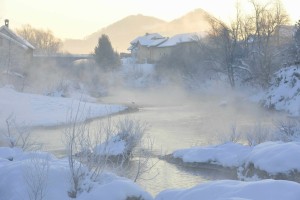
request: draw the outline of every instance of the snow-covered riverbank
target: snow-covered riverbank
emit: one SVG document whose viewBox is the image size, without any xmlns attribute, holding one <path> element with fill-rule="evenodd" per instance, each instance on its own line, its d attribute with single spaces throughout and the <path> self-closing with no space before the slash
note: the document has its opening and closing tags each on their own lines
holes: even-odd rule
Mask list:
<svg viewBox="0 0 300 200">
<path fill-rule="evenodd" d="M 58 200 L 65 200 L 70 199 L 68 193 L 72 186 L 72 178 L 69 167 L 68 159 L 58 159 L 52 154 L 44 152 L 24 152 L 20 149 L 16 148 L 0 147 L 0 200 L 29 200 L 33 199 Z M 91 180 L 89 177 L 88 169 L 84 168 L 81 169 L 86 171 L 84 179 L 83 187 L 76 199 L 81 200 L 91 200 L 104 199 L 109 200 L 120 199 L 124 200 L 130 197 L 140 197 L 145 200 L 151 200 L 152 196 L 130 180 L 125 178 L 119 177 L 113 174 L 104 172 L 95 180 Z"/>
<path fill-rule="evenodd" d="M 228 180 L 214 181 L 198 185 L 189 189 L 169 189 L 161 192 L 155 197 L 151 197 L 151 195 L 131 181 L 111 174 L 103 173 L 98 182 L 87 181 L 86 184 L 93 187 L 80 193 L 76 199 L 86 200 L 102 198 L 107 199 L 118 199 L 122 200 L 134 196 L 141 199 L 149 200 L 154 198 L 158 200 L 176 199 L 189 200 L 202 198 L 205 199 L 245 199 L 260 200 L 271 199 L 277 200 L 281 199 L 294 200 L 298 200 L 300 196 L 299 192 L 300 184 L 292 181 L 272 180 L 262 180 L 249 182 Z M 231 143 L 227 143 L 222 145 L 199 147 L 176 151 L 176 158 L 181 159 L 185 162 L 200 162 L 238 169 L 240 177 L 248 180 L 256 177 L 251 174 L 247 178 L 246 170 L 254 168 L 266 172 L 271 175 L 282 174 L 288 174 L 300 171 L 299 161 L 299 143 L 295 142 L 284 143 L 282 142 L 268 142 L 252 147 Z M 58 125 L 66 123 L 68 115 L 72 111 L 77 110 L 79 103 L 82 114 L 90 118 L 103 116 L 124 110 L 127 107 L 119 105 L 106 105 L 83 102 L 72 99 L 57 97 L 52 97 L 30 94 L 19 93 L 10 88 L 5 87 L 0 89 L 1 103 L 0 119 L 3 127 L 6 127 L 5 120 L 9 117 L 8 113 L 12 114 L 19 125 L 25 124 L 32 126 L 47 126 Z M 24 152 L 18 149 L 2 148 L 0 152 L 0 172 L 1 176 L 0 185 L 0 200 L 2 196 L 5 200 L 30 199 L 27 192 L 29 191 L 26 176 L 32 168 L 32 164 L 38 160 L 47 157 L 49 166 L 48 177 L 46 182 L 45 199 L 56 199 L 60 200 L 68 199 L 68 191 L 70 187 L 69 177 L 70 173 L 67 159 L 58 159 L 48 153 L 40 153 Z"/>
<path fill-rule="evenodd" d="M 8 118 L 13 119 L 16 124 L 20 126 L 55 126 L 65 124 L 78 112 L 80 116 L 77 120 L 84 120 L 104 116 L 122 111 L 126 109 L 126 107 L 121 105 L 115 105 L 101 104 L 86 102 L 76 99 L 71 98 L 53 97 L 34 94 L 22 93 L 18 92 L 13 89 L 9 87 L 0 88 L 0 127 L 6 127 L 5 123 Z"/>
<path fill-rule="evenodd" d="M 261 101 L 263 105 L 268 108 L 286 112 L 295 117 L 300 117 L 300 66 L 289 66 L 291 67 L 284 68 L 275 73 L 272 80 L 272 85 L 266 92 Z"/>
<path fill-rule="evenodd" d="M 253 172 L 250 176 L 250 170 L 259 170 L 265 172 L 268 176 L 285 175 L 291 178 L 296 178 L 296 174 L 300 182 L 300 159 L 298 155 L 300 154 L 300 142 L 290 142 L 286 143 L 280 142 L 265 142 L 253 147 L 234 143 L 227 143 L 219 145 L 200 147 L 196 147 L 187 149 L 183 149 L 173 152 L 171 156 L 175 159 L 178 159 L 187 165 L 193 164 L 195 166 L 203 164 L 209 164 L 227 168 L 236 169 L 238 174 L 237 174 L 241 179 L 246 178 L 264 178 Z"/>
</svg>

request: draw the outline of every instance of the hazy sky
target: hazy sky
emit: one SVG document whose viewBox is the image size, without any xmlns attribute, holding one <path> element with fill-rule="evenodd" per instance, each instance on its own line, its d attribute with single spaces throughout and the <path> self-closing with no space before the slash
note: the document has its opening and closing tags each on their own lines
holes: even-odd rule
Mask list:
<svg viewBox="0 0 300 200">
<path fill-rule="evenodd" d="M 234 11 L 234 7 L 236 0 L 0 0 L 0 22 L 7 18 L 10 19 L 10 26 L 13 30 L 25 24 L 29 24 L 36 28 L 48 29 L 52 30 L 54 34 L 62 39 L 67 38 L 82 38 L 121 19 L 129 15 L 144 14 L 142 15 L 153 16 L 168 21 L 170 21 L 198 8 L 202 8 L 212 14 L 216 17 L 228 21 Z M 292 20 L 293 25 L 300 18 L 299 5 L 299 0 L 282 0 L 285 7 Z M 239 0 L 243 2 L 248 0 Z"/>
</svg>

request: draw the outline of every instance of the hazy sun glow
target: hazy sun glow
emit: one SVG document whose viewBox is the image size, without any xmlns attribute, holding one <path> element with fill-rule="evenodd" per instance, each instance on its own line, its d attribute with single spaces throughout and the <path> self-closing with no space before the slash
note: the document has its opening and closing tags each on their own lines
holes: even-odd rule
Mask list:
<svg viewBox="0 0 300 200">
<path fill-rule="evenodd" d="M 236 0 L 184 0 L 186 1 L 178 0 L 167 1 L 159 0 L 153 0 L 149 1 L 143 0 L 84 0 L 22 0 L 0 0 L 0 20 L 2 21 L 7 18 L 10 19 L 10 25 L 13 30 L 25 24 L 29 24 L 37 28 L 49 29 L 53 31 L 56 36 L 62 38 L 82 38 L 121 19 L 129 15 L 144 14 L 142 15 L 153 16 L 168 21 L 175 19 L 197 8 L 201 8 L 212 14 L 216 17 L 226 21 L 230 20 L 234 13 Z M 294 24 L 300 17 L 300 13 L 297 7 L 299 0 L 281 0 L 291 18 L 291 23 Z M 242 3 L 248 0 L 240 0 Z"/>
</svg>

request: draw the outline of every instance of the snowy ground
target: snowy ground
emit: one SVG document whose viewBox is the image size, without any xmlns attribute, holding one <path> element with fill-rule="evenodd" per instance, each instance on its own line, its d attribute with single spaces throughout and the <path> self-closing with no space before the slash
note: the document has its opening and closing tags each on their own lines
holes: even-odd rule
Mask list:
<svg viewBox="0 0 300 200">
<path fill-rule="evenodd" d="M 44 152 L 24 152 L 20 149 L 14 148 L 0 147 L 0 199 L 9 200 L 29 200 L 42 194 L 45 200 L 51 199 L 62 200 L 70 199 L 67 194 L 71 187 L 69 166 L 67 159 L 57 159 L 54 155 Z M 265 180 L 253 181 L 246 182 L 242 181 L 228 180 L 213 181 L 206 183 L 197 185 L 188 189 L 168 189 L 161 192 L 155 197 L 155 200 L 198 200 L 199 198 L 207 200 L 251 200 L 299 200 L 300 196 L 300 184 L 292 181 L 276 180 L 269 179 Z M 152 196 L 130 180 L 108 173 L 103 172 L 96 180 L 90 180 L 87 172 L 84 181 L 83 188 L 75 198 L 79 200 L 95 200 L 99 199 L 114 200 L 125 200 L 130 197 L 134 197 L 146 200 L 152 200 Z M 279 157 L 283 157 L 292 152 L 299 155 L 299 147 L 286 143 L 285 147 L 277 143 L 266 143 L 251 151 L 255 151 L 248 156 L 248 161 L 257 161 L 258 166 L 272 166 L 279 164 L 274 162 L 274 158 L 265 159 L 265 156 L 270 156 L 270 154 L 265 154 L 266 149 L 273 152 L 273 157 L 279 154 Z M 292 161 L 295 155 L 291 154 L 282 162 L 287 162 L 285 167 L 278 167 L 280 170 L 292 168 L 299 168 L 299 160 Z M 231 150 L 240 150 L 241 146 L 235 146 L 230 144 L 223 147 L 216 147 L 217 151 L 223 149 L 226 156 Z M 209 155 L 216 154 L 215 157 L 222 156 L 222 151 L 211 153 L 207 152 Z M 233 156 L 224 162 L 228 164 L 230 159 L 235 160 Z M 261 157 L 261 152 L 264 156 Z"/>
<path fill-rule="evenodd" d="M 297 155 L 300 155 L 300 142 L 290 142 L 286 143 L 280 142 L 265 142 L 258 145 L 251 147 L 244 145 L 233 143 L 226 143 L 221 145 L 202 147 L 197 147 L 186 149 L 177 150 L 171 155 L 175 158 L 179 158 L 186 163 L 206 163 L 220 166 L 224 167 L 235 168 L 239 168 L 240 171 L 246 171 L 253 165 L 255 169 L 263 171 L 271 175 L 284 174 L 288 175 L 295 172 L 300 173 L 300 157 Z M 242 175 L 248 175 L 246 174 L 239 174 Z M 256 177 L 256 174 L 252 175 Z"/>
<path fill-rule="evenodd" d="M 272 81 L 272 85 L 263 97 L 262 102 L 265 107 L 287 112 L 292 116 L 300 116 L 300 66 L 293 66 L 286 68 L 284 68 L 275 73 Z"/>
<path fill-rule="evenodd" d="M 121 74 L 125 81 L 124 84 L 129 87 L 134 88 L 144 88 L 157 85 L 157 80 L 154 80 L 155 72 L 155 66 L 152 64 L 136 64 L 132 58 L 125 58 L 123 59 L 122 60 L 122 67 Z"/>
<path fill-rule="evenodd" d="M 156 200 L 197 200 L 201 199 L 206 200 L 284 200 L 299 200 L 300 196 L 300 184 L 294 182 L 286 181 L 265 180 L 254 182 L 246 182 L 227 180 L 222 181 L 215 181 L 203 184 L 201 184 L 189 189 L 178 189 L 168 190 L 164 191 L 157 195 Z"/>
<path fill-rule="evenodd" d="M 5 122 L 8 118 L 12 119 L 13 118 L 18 125 L 33 126 L 50 126 L 61 125 L 67 123 L 71 114 L 74 116 L 79 107 L 79 113 L 82 119 L 86 119 L 104 116 L 110 114 L 118 112 L 127 108 L 125 106 L 117 105 L 110 105 L 91 103 L 82 101 L 72 98 L 52 97 L 40 95 L 16 92 L 15 90 L 9 87 L 0 88 L 0 128 L 6 127 Z"/>
<path fill-rule="evenodd" d="M 43 152 L 24 152 L 20 149 L 3 147 L 0 147 L 0 200 L 21 200 L 42 199 L 41 197 L 46 200 L 65 200 L 70 199 L 68 196 L 68 192 L 71 188 L 71 179 L 69 165 L 67 159 L 57 159 L 54 155 Z M 129 197 L 141 197 L 145 200 L 151 200 L 152 198 L 150 194 L 143 190 L 137 185 L 130 180 L 108 173 L 103 172 L 96 180 L 90 180 L 87 172 L 83 188 L 76 199 L 81 200 L 96 200 L 100 199 L 113 200 L 124 200 Z"/>
<path fill-rule="evenodd" d="M 213 166 L 225 167 L 235 169 L 237 173 L 237 177 L 244 181 L 229 180 L 213 181 L 195 186 L 189 189 L 171 189 L 163 191 L 156 196 L 155 200 L 166 200 L 170 199 L 177 200 L 190 200 L 202 198 L 203 199 L 214 199 L 219 200 L 223 199 L 264 200 L 279 200 L 286 199 L 293 200 L 300 199 L 300 186 L 299 182 L 300 162 L 300 142 L 265 142 L 252 147 L 229 142 L 224 144 L 176 150 L 172 154 L 173 157 L 181 160 L 189 166 L 196 166 L 201 167 L 201 164 L 209 164 Z M 266 177 L 260 177 L 261 174 L 255 172 L 267 174 L 271 177 L 276 175 L 280 178 L 284 177 L 293 179 L 293 181 L 283 180 L 263 179 Z"/>
<path fill-rule="evenodd" d="M 246 182 L 229 180 L 215 181 L 198 185 L 189 189 L 171 189 L 163 191 L 156 196 L 156 200 L 191 200 L 195 199 L 240 200 L 283 200 L 300 200 L 300 184 L 292 181 L 274 180 L 260 180 L 254 173 L 247 177 L 246 171 L 251 167 L 265 172 L 271 175 L 300 173 L 300 142 L 266 142 L 253 147 L 232 143 L 213 146 L 189 148 L 175 151 L 172 156 L 180 159 L 184 162 L 191 163 L 195 162 L 212 164 L 237 169 L 241 178 L 254 178 L 259 181 Z M 27 152 L 14 148 L 0 147 L 0 200 L 16 200 L 20 199 L 29 200 L 34 191 L 30 186 L 35 185 L 44 186 L 44 200 L 53 199 L 62 200 L 69 199 L 68 194 L 70 187 L 70 172 L 67 159 L 58 159 L 49 153 L 41 152 L 37 153 Z M 85 102 L 70 98 L 52 97 L 33 94 L 26 94 L 17 92 L 9 87 L 0 88 L 0 127 L 5 130 L 6 124 L 6 119 L 14 119 L 18 125 L 35 126 L 53 126 L 67 123 L 69 114 L 75 112 L 79 107 L 79 112 L 84 119 L 104 116 L 124 110 L 126 107 L 119 105 L 107 105 Z M 274 84 L 263 98 L 264 106 L 286 111 L 293 116 L 300 116 L 300 67 L 293 66 L 282 70 L 275 74 Z M 103 173 L 97 181 L 86 180 L 85 184 L 87 188 L 80 193 L 76 199 L 86 200 L 107 199 L 124 200 L 128 197 L 135 196 L 147 200 L 153 199 L 150 195 L 130 180 L 107 173 Z M 145 87 L 152 81 L 153 65 L 133 66 L 129 64 L 122 73 L 130 75 L 128 84 L 140 87 Z M 121 141 L 113 144 L 112 150 L 123 150 L 125 144 Z M 43 180 L 39 180 L 39 170 L 46 172 L 47 178 Z M 45 163 L 48 168 L 42 168 L 37 163 Z M 222 106 L 227 104 L 222 102 Z"/>
</svg>

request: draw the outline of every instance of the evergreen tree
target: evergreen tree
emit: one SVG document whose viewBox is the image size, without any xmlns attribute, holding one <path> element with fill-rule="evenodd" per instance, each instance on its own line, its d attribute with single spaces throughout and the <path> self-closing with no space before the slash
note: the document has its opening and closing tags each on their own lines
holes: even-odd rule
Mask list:
<svg viewBox="0 0 300 200">
<path fill-rule="evenodd" d="M 99 38 L 97 46 L 95 48 L 94 53 L 94 57 L 96 62 L 100 67 L 106 71 L 108 71 L 114 69 L 118 66 L 120 65 L 120 59 L 118 53 L 113 50 L 111 43 L 108 36 L 104 34 Z"/>
</svg>

